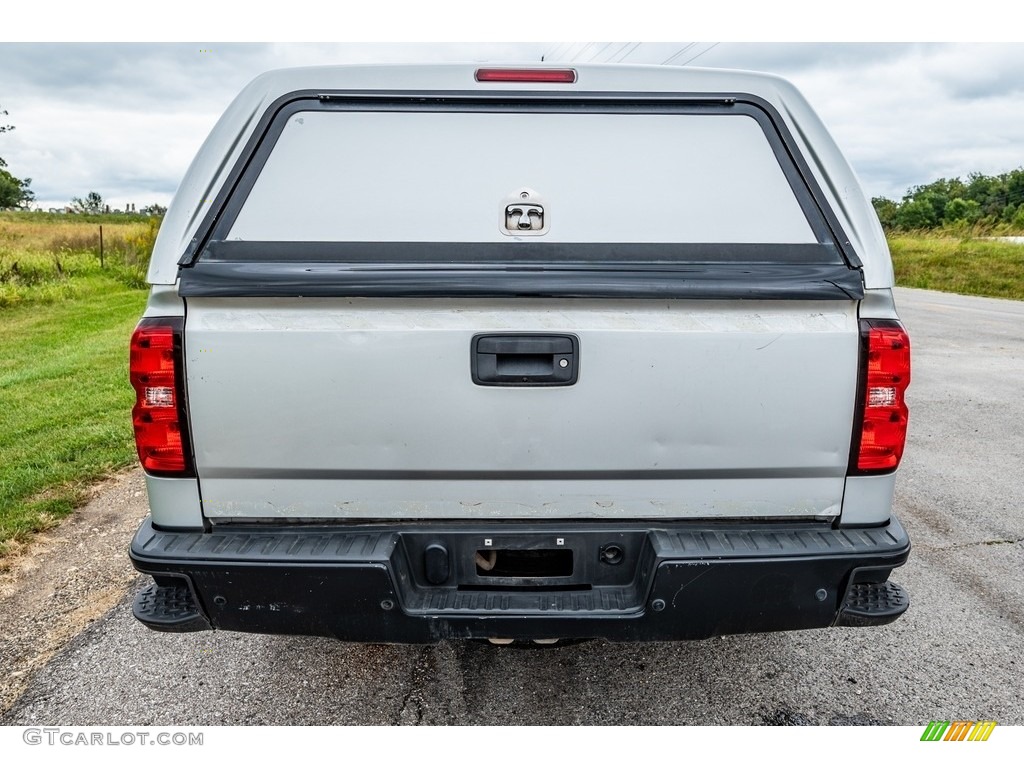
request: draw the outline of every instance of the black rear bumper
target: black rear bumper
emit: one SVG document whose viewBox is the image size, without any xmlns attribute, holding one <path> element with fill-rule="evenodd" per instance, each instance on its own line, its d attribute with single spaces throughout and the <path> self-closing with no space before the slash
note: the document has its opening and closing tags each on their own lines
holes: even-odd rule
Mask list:
<svg viewBox="0 0 1024 768">
<path fill-rule="evenodd" d="M 894 517 L 878 528 L 836 529 L 817 523 L 676 524 L 622 523 L 337 525 L 333 526 L 222 526 L 205 533 L 159 531 L 147 518 L 133 540 L 130 555 L 135 568 L 157 581 L 136 600 L 135 615 L 154 630 L 183 631 L 211 628 L 249 632 L 330 636 L 358 642 L 429 643 L 451 638 L 602 638 L 619 641 L 695 639 L 727 634 L 889 623 L 907 609 L 906 593 L 887 581 L 890 570 L 907 562 L 910 539 Z M 505 558 L 512 570 L 482 570 L 475 557 L 478 550 Z M 522 553 L 548 553 L 535 558 Z"/>
</svg>

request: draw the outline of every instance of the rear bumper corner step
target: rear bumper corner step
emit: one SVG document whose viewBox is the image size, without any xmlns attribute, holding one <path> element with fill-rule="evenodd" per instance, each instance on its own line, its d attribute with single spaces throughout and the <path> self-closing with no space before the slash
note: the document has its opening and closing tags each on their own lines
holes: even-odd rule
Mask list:
<svg viewBox="0 0 1024 768">
<path fill-rule="evenodd" d="M 168 585 L 151 584 L 140 591 L 133 604 L 134 617 L 151 629 L 158 631 L 180 633 L 210 630 L 211 626 L 198 607 L 190 586 L 181 579 L 176 583 Z"/>
<path fill-rule="evenodd" d="M 860 627 L 884 625 L 895 621 L 909 608 L 910 602 L 908 593 L 904 588 L 890 581 L 879 583 L 859 583 L 851 584 L 847 592 L 846 598 L 838 616 L 836 626 Z"/>
</svg>

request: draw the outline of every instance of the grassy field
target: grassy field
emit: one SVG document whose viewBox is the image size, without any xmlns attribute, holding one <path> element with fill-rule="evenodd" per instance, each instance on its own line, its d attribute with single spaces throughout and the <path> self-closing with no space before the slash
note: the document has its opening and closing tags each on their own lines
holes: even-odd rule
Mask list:
<svg viewBox="0 0 1024 768">
<path fill-rule="evenodd" d="M 145 272 L 159 225 L 158 220 L 137 216 L 66 216 L 12 212 L 0 212 L 0 310 L 24 303 L 50 303 L 74 297 L 87 288 L 78 278 L 93 276 L 108 276 L 136 289 L 145 287 Z M 99 260 L 99 226 L 103 227 L 103 265 Z"/>
<path fill-rule="evenodd" d="M 0 559 L 34 532 L 50 527 L 79 504 L 89 483 L 135 461 L 130 415 L 133 394 L 127 378 L 127 340 L 145 305 L 144 274 L 157 224 L 141 219 L 104 221 L 105 266 L 101 268 L 97 254 L 99 221 L 60 217 L 55 220 L 24 214 L 0 213 Z"/>
<path fill-rule="evenodd" d="M 1024 299 L 1024 244 L 980 239 L 938 238 L 919 235 L 899 235 L 889 237 L 897 285 L 958 293 L 1020 300 Z"/>
</svg>

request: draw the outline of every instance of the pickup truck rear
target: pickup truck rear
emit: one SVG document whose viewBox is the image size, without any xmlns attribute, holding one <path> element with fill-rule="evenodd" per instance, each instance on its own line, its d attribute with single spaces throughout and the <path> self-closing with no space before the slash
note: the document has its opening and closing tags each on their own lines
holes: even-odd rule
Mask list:
<svg viewBox="0 0 1024 768">
<path fill-rule="evenodd" d="M 333 67 L 272 72 L 251 83 L 228 109 L 196 157 L 166 216 L 152 259 L 150 302 L 132 340 L 133 418 L 152 511 L 130 546 L 134 565 L 154 578 L 135 603 L 135 616 L 157 631 L 215 629 L 332 636 L 357 642 L 435 642 L 443 638 L 669 640 L 747 632 L 888 623 L 904 613 L 910 600 L 888 575 L 907 560 L 910 540 L 892 512 L 894 480 L 906 437 L 910 342 L 894 311 L 891 260 L 880 227 L 855 177 L 816 116 L 789 83 L 759 74 L 648 67 L 496 68 L 446 67 Z"/>
</svg>

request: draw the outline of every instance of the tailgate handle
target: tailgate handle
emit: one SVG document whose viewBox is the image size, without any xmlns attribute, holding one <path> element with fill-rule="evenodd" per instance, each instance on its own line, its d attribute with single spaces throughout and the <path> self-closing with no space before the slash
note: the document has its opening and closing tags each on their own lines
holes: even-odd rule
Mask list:
<svg viewBox="0 0 1024 768">
<path fill-rule="evenodd" d="M 574 384 L 578 377 L 579 342 L 577 336 L 566 334 L 536 334 L 515 333 L 511 334 L 479 334 L 473 337 L 471 347 L 471 371 L 473 383 L 484 386 L 565 386 Z"/>
</svg>

